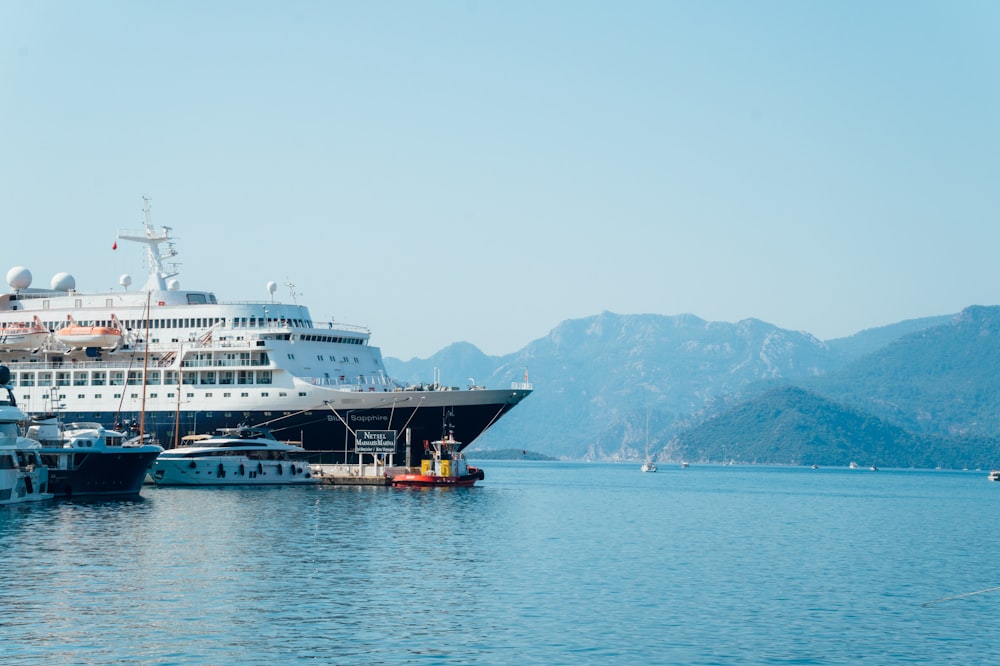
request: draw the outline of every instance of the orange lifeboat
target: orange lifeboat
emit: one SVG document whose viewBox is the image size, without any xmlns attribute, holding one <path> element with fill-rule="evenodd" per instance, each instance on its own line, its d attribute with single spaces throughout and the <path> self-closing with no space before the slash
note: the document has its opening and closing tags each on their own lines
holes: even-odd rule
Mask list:
<svg viewBox="0 0 1000 666">
<path fill-rule="evenodd" d="M 56 338 L 64 345 L 72 349 L 87 348 L 98 348 L 106 350 L 113 349 L 119 345 L 122 339 L 122 330 L 117 326 L 95 326 L 78 324 L 71 315 L 67 315 L 68 324 L 55 332 Z M 113 320 L 116 325 L 117 320 Z"/>
<path fill-rule="evenodd" d="M 35 316 L 33 322 L 27 323 L 14 323 L 0 325 L 0 349 L 38 349 L 49 336 L 49 332 Z"/>
</svg>

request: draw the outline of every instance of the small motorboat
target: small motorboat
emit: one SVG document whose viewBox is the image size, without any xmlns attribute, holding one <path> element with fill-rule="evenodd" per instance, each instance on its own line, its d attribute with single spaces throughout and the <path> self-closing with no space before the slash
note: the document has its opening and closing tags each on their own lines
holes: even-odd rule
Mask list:
<svg viewBox="0 0 1000 666">
<path fill-rule="evenodd" d="M 991 470 L 987 478 L 991 481 L 1000 481 L 1000 470 Z"/>
<path fill-rule="evenodd" d="M 425 456 L 421 462 L 421 469 L 419 473 L 405 473 L 394 476 L 391 483 L 392 487 L 468 487 L 485 478 L 483 470 L 467 464 L 464 454 L 459 452 L 460 444 L 450 432 L 441 439 L 428 444 Z"/>
</svg>

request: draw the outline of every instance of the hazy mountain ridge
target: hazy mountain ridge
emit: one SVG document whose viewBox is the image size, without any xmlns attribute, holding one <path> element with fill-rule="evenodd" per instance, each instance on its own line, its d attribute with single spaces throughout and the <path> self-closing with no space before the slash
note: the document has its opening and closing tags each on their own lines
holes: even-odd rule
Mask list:
<svg viewBox="0 0 1000 666">
<path fill-rule="evenodd" d="M 807 384 L 810 388 L 841 402 L 892 421 L 913 432 L 944 436 L 999 437 L 1000 430 L 1000 307 L 971 306 L 945 324 L 913 332 L 895 340 L 875 352 L 849 364 L 840 372 Z"/>
<path fill-rule="evenodd" d="M 958 315 L 924 318 L 860 332 L 857 337 L 824 342 L 805 332 L 788 331 L 753 318 L 734 323 L 708 322 L 692 315 L 618 315 L 610 312 L 565 322 L 516 353 L 501 357 L 476 356 L 472 344 L 453 345 L 417 365 L 386 358 L 387 368 L 396 379 L 441 368 L 442 383 L 459 385 L 442 369 L 449 365 L 461 374 L 456 350 L 480 363 L 480 383 L 499 388 L 521 380 L 528 369 L 536 392 L 476 442 L 475 448 L 504 447 L 514 440 L 533 450 L 565 458 L 637 460 L 644 456 L 646 414 L 649 410 L 651 450 L 667 460 L 679 454 L 694 460 L 713 460 L 720 452 L 711 446 L 697 451 L 698 429 L 711 420 L 714 431 L 723 427 L 727 410 L 774 410 L 774 396 L 757 405 L 753 402 L 778 387 L 799 387 L 823 402 L 796 401 L 797 431 L 806 439 L 810 429 L 831 421 L 860 428 L 857 437 L 871 447 L 888 446 L 861 435 L 877 432 L 865 418 L 881 421 L 903 449 L 886 449 L 903 466 L 941 465 L 941 450 L 956 460 L 971 460 L 974 456 L 960 456 L 958 447 L 988 447 L 999 425 L 990 408 L 1000 397 L 1000 307 L 971 306 Z M 787 438 L 780 438 L 781 447 L 766 455 L 757 450 L 752 457 L 760 462 L 782 462 L 802 458 Z M 746 412 L 734 412 L 731 429 L 747 426 Z M 835 437 L 813 433 L 812 440 L 835 441 Z M 769 437 L 767 429 L 757 428 L 758 437 Z M 913 452 L 914 447 L 929 450 L 926 455 Z M 828 410 L 843 411 L 834 419 Z"/>
</svg>

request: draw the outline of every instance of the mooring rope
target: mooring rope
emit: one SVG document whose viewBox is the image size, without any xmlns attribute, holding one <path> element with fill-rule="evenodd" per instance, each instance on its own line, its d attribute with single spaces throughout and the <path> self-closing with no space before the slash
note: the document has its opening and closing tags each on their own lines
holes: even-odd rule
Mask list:
<svg viewBox="0 0 1000 666">
<path fill-rule="evenodd" d="M 922 606 L 926 607 L 939 602 L 948 601 L 985 593 L 1000 590 L 1000 586 L 997 586 L 977 591 L 951 596 L 941 598 L 923 603 Z"/>
</svg>

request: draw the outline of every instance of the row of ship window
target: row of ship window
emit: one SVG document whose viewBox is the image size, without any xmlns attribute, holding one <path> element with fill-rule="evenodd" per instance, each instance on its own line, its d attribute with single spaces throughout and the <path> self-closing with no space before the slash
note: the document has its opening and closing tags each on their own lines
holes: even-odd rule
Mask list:
<svg viewBox="0 0 1000 666">
<path fill-rule="evenodd" d="M 83 400 L 89 398 L 100 400 L 104 398 L 102 394 L 96 394 L 92 396 L 87 396 L 83 394 L 77 394 L 76 399 Z M 20 402 L 28 404 L 31 399 L 30 394 L 26 394 L 21 397 Z M 167 392 L 164 397 L 167 399 L 177 399 L 177 394 L 173 392 Z M 128 397 L 133 400 L 139 400 L 142 396 L 138 393 L 133 393 Z M 201 398 L 210 398 L 214 397 L 214 393 L 208 392 L 198 397 Z M 159 397 L 158 393 L 153 392 L 146 397 L 151 400 L 155 399 Z M 59 394 L 54 398 L 57 400 L 63 400 L 67 399 L 67 394 Z M 112 395 L 112 399 L 120 399 L 124 395 L 120 393 L 116 393 Z M 265 398 L 270 397 L 270 393 L 265 391 L 260 393 L 260 397 Z M 226 398 L 230 398 L 234 395 L 229 392 L 224 392 L 221 397 Z M 287 397 L 288 393 L 284 391 L 279 391 L 277 397 Z M 243 392 L 238 395 L 242 398 L 249 398 L 249 392 Z M 190 399 L 196 398 L 194 393 L 187 393 L 184 397 Z M 304 392 L 298 392 L 299 397 L 304 397 L 308 394 Z"/>
<path fill-rule="evenodd" d="M 143 385 L 142 370 L 129 371 L 106 371 L 44 372 L 24 371 L 11 373 L 11 384 L 24 387 L 43 386 L 70 386 Z M 183 373 L 183 385 L 205 384 L 271 384 L 273 375 L 271 370 L 242 371 L 203 371 Z M 178 381 L 178 370 L 148 370 L 146 380 L 146 385 L 176 385 Z"/>
</svg>

